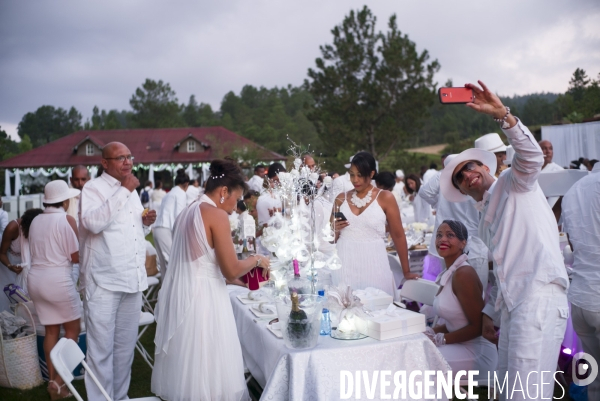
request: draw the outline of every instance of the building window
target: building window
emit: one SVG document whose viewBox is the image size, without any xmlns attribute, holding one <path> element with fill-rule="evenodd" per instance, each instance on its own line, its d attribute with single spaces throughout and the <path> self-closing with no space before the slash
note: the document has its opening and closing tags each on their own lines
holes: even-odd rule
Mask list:
<svg viewBox="0 0 600 401">
<path fill-rule="evenodd" d="M 89 156 L 94 155 L 94 145 L 91 143 L 87 143 L 86 146 L 86 156 Z"/>
<path fill-rule="evenodd" d="M 196 142 L 192 140 L 189 140 L 187 143 L 187 152 L 195 152 L 196 150 Z"/>
</svg>

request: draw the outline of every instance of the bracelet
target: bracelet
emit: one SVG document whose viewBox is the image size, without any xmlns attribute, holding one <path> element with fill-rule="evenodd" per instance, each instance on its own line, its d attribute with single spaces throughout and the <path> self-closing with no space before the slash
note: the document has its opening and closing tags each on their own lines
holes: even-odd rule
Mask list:
<svg viewBox="0 0 600 401">
<path fill-rule="evenodd" d="M 506 113 L 503 118 L 494 118 L 494 122 L 495 121 L 500 124 L 503 128 L 506 123 L 506 120 L 508 116 L 510 113 L 510 109 L 507 105 L 506 107 L 505 105 Z"/>
<path fill-rule="evenodd" d="M 261 256 L 257 255 L 255 255 L 257 259 L 255 267 L 259 267 L 261 262 Z"/>
</svg>

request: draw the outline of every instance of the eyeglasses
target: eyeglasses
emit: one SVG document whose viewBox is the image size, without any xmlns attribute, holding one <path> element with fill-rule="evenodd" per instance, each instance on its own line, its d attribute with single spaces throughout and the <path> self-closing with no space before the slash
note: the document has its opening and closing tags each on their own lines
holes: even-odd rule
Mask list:
<svg viewBox="0 0 600 401">
<path fill-rule="evenodd" d="M 134 160 L 134 156 L 130 155 L 126 156 L 121 156 L 113 158 L 109 158 L 107 157 L 103 159 L 108 160 L 116 160 L 121 163 L 123 163 L 125 160 L 132 161 Z"/>
<path fill-rule="evenodd" d="M 475 170 L 477 163 L 473 161 L 469 161 L 471 162 L 466 163 L 453 178 L 454 183 L 458 186 L 460 184 L 461 184 L 464 179 L 464 172 L 469 171 L 469 172 Z"/>
</svg>

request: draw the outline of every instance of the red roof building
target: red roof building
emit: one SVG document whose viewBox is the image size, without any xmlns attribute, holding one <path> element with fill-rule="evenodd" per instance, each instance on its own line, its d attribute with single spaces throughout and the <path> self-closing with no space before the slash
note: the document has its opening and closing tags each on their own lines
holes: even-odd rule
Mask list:
<svg viewBox="0 0 600 401">
<path fill-rule="evenodd" d="M 27 152 L 0 162 L 0 168 L 10 169 L 72 167 L 81 164 L 88 166 L 100 165 L 101 151 L 105 144 L 115 141 L 124 143 L 130 150 L 134 158 L 134 165 L 187 164 L 206 163 L 215 159 L 232 156 L 237 152 L 251 154 L 253 159 L 266 161 L 285 160 L 284 156 L 269 150 L 241 136 L 222 127 L 202 127 L 196 128 L 125 129 L 100 131 L 79 131 Z"/>
</svg>

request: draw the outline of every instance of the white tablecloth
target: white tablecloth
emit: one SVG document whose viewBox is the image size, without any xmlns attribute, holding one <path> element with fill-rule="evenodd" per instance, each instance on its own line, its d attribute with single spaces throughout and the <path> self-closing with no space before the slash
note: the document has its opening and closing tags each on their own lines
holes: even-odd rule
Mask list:
<svg viewBox="0 0 600 401">
<path fill-rule="evenodd" d="M 394 390 L 393 376 L 396 371 L 406 371 L 406 378 L 414 370 L 422 371 L 433 370 L 446 372 L 451 369 L 433 343 L 421 333 L 384 341 L 379 341 L 369 338 L 351 341 L 336 340 L 327 336 L 321 336 L 316 347 L 309 350 L 291 350 L 285 346 L 283 340 L 276 337 L 266 328 L 268 320 L 254 321 L 255 317 L 250 310 L 248 305 L 243 305 L 235 296 L 247 293 L 246 289 L 234 286 L 229 286 L 231 300 L 246 366 L 264 390 L 261 400 L 340 400 L 340 370 L 350 371 L 354 376 L 356 371 L 367 371 L 372 381 L 374 371 L 392 371 L 388 379 L 392 383 L 387 389 L 387 394 L 392 395 Z M 374 399 L 380 399 L 379 378 Z M 366 397 L 364 383 L 362 389 L 362 397 Z"/>
</svg>

